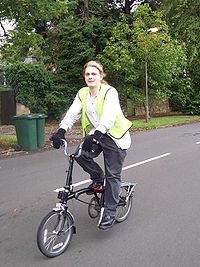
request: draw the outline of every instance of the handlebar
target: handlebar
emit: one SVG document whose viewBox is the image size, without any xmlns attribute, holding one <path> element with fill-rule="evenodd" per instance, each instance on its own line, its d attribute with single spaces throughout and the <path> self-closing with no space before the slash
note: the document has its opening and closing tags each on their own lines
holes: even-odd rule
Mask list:
<svg viewBox="0 0 200 267">
<path fill-rule="evenodd" d="M 68 144 L 66 140 L 67 139 L 61 139 L 61 140 L 63 143 L 62 147 L 64 148 L 64 154 L 69 157 L 70 156 L 67 150 L 68 146 Z M 84 141 L 83 140 L 80 144 L 78 149 L 75 154 L 71 154 L 75 157 L 79 157 L 81 153 L 82 149 L 82 146 Z"/>
<path fill-rule="evenodd" d="M 63 142 L 64 153 L 67 157 L 68 155 L 67 149 L 68 145 L 68 144 L 66 140 L 65 139 L 61 139 L 62 143 Z"/>
</svg>

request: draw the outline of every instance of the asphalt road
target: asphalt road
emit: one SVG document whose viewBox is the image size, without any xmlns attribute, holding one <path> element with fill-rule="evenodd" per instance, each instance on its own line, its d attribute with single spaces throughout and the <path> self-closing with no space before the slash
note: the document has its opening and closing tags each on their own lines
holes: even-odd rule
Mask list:
<svg viewBox="0 0 200 267">
<path fill-rule="evenodd" d="M 89 217 L 87 213 L 87 206 L 75 201 L 70 204 L 70 210 L 74 215 L 76 222 L 77 234 L 73 236 L 72 242 L 66 252 L 57 258 L 48 259 L 39 252 L 36 243 L 36 236 L 37 228 L 44 215 L 53 208 L 56 201 L 56 195 L 53 190 L 64 185 L 65 167 L 65 158 L 62 151 L 53 150 L 5 159 L 0 159 L 0 267 L 59 267 L 63 266 L 70 267 L 78 266 L 82 267 L 99 266 L 118 267 L 118 266 L 151 267 L 200 267 L 200 255 L 199 251 L 200 243 L 200 177 L 199 173 L 200 167 L 200 123 L 195 123 L 182 126 L 165 128 L 132 134 L 132 146 L 128 152 L 123 173 L 124 180 L 132 181 L 137 183 L 133 209 L 127 221 L 115 225 L 110 231 L 104 232 L 96 228 L 97 220 Z M 87 175 L 75 164 L 74 183 L 89 179 Z M 100 157 L 99 162 L 103 162 Z"/>
</svg>

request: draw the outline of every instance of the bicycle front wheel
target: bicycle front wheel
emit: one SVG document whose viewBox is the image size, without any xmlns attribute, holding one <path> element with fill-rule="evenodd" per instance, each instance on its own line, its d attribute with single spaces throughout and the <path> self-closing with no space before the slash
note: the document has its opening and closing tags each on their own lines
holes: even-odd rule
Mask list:
<svg viewBox="0 0 200 267">
<path fill-rule="evenodd" d="M 41 222 L 38 229 L 37 234 L 37 244 L 39 249 L 45 256 L 50 257 L 55 257 L 63 253 L 67 248 L 70 243 L 72 236 L 74 232 L 74 221 L 72 215 L 67 211 L 50 211 L 44 218 Z"/>
<path fill-rule="evenodd" d="M 133 198 L 131 194 L 130 196 L 128 191 L 129 191 L 127 186 L 123 187 L 121 187 L 121 192 L 119 198 L 119 202 L 117 208 L 115 219 L 116 222 L 118 223 L 122 222 L 128 218 L 126 217 L 128 217 L 132 207 L 132 204 Z"/>
</svg>

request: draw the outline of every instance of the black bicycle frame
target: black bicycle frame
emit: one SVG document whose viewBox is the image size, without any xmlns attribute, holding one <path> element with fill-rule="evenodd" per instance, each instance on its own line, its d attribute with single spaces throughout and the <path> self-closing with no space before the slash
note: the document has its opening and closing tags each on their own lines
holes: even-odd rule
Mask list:
<svg viewBox="0 0 200 267">
<path fill-rule="evenodd" d="M 59 191 L 58 195 L 58 199 L 62 200 L 59 202 L 66 204 L 68 200 L 74 198 L 78 200 L 79 196 L 87 192 L 91 191 L 91 189 L 85 188 L 80 189 L 76 191 L 73 191 L 72 182 L 72 174 L 74 165 L 75 155 L 76 154 L 71 154 L 68 159 L 69 165 L 67 170 L 66 171 L 67 175 L 66 179 L 66 183 L 64 187 L 65 190 Z"/>
<path fill-rule="evenodd" d="M 72 173 L 74 164 L 75 156 L 76 155 L 73 154 L 69 155 L 68 162 L 69 160 L 69 166 L 67 170 L 66 171 L 67 175 L 66 179 L 66 183 L 64 187 L 64 188 L 69 190 L 72 184 Z"/>
</svg>

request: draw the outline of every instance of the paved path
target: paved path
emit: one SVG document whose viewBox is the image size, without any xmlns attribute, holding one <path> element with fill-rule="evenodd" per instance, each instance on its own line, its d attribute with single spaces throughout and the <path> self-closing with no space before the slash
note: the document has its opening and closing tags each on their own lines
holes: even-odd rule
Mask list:
<svg viewBox="0 0 200 267">
<path fill-rule="evenodd" d="M 144 132 L 132 133 L 133 144 L 129 150 L 124 166 L 123 176 L 125 180 L 137 182 L 136 192 L 134 200 L 134 208 L 126 222 L 115 225 L 109 232 L 102 232 L 96 228 L 97 220 L 92 220 L 87 213 L 87 206 L 81 203 L 72 202 L 69 207 L 75 217 L 77 230 L 67 251 L 59 257 L 49 260 L 42 256 L 36 245 L 36 233 L 39 223 L 44 215 L 54 206 L 56 199 L 53 189 L 63 186 L 64 181 L 65 161 L 62 150 L 53 150 L 0 160 L 0 227 L 1 231 L 0 240 L 0 265 L 4 267 L 61 267 L 65 266 L 72 267 L 77 266 L 84 267 L 101 266 L 116 267 L 120 266 L 129 267 L 195 267 L 199 266 L 200 258 L 199 250 L 200 244 L 199 234 L 200 230 L 200 211 L 199 207 L 200 199 L 199 189 L 200 185 L 199 173 L 200 143 L 200 125 L 197 123 L 178 127 L 172 127 Z M 75 164 L 74 183 L 87 180 L 88 176 Z M 102 157 L 98 160 L 102 164 Z M 70 147 L 71 151 L 75 147 Z"/>
</svg>

